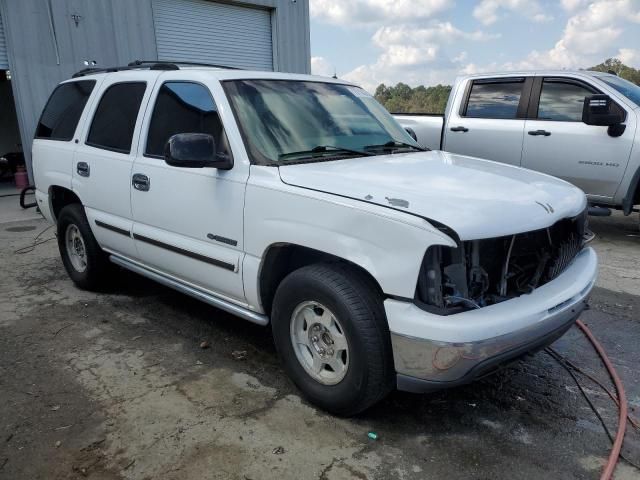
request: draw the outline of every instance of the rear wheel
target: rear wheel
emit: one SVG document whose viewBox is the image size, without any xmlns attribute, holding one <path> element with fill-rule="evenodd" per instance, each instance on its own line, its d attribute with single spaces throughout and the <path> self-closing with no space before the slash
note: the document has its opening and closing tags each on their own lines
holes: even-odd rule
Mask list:
<svg viewBox="0 0 640 480">
<path fill-rule="evenodd" d="M 109 264 L 106 254 L 100 248 L 91 230 L 82 205 L 78 204 L 71 204 L 64 207 L 58 216 L 57 225 L 58 246 L 65 269 L 72 280 L 78 287 L 89 290 L 96 289 L 104 283 L 108 274 Z"/>
<path fill-rule="evenodd" d="M 373 282 L 357 269 L 341 264 L 318 264 L 301 268 L 288 275 L 282 282 L 276 292 L 272 314 L 274 340 L 285 369 L 293 381 L 309 400 L 325 410 L 341 415 L 351 415 L 361 412 L 381 399 L 394 387 L 394 373 L 390 338 L 381 296 Z"/>
</svg>

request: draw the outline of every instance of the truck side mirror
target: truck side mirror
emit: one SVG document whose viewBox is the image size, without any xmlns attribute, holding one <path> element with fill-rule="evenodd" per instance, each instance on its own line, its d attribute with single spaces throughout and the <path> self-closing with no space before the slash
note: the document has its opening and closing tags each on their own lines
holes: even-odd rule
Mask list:
<svg viewBox="0 0 640 480">
<path fill-rule="evenodd" d="M 417 142 L 418 140 L 417 136 L 414 130 L 410 127 L 405 127 L 405 131 L 410 135 L 413 140 Z"/>
<path fill-rule="evenodd" d="M 622 124 L 626 118 L 624 110 L 610 99 L 609 95 L 601 94 L 585 97 L 583 107 L 582 120 L 586 125 L 608 126 L 608 134 L 613 137 L 618 137 L 624 133 L 626 126 Z"/>
<path fill-rule="evenodd" d="M 233 167 L 233 160 L 231 156 L 225 153 L 218 153 L 216 147 L 216 143 L 212 135 L 201 133 L 180 133 L 170 137 L 165 146 L 164 154 L 165 162 L 169 165 L 177 167 L 194 168 L 204 168 L 204 167 L 228 170 Z"/>
</svg>

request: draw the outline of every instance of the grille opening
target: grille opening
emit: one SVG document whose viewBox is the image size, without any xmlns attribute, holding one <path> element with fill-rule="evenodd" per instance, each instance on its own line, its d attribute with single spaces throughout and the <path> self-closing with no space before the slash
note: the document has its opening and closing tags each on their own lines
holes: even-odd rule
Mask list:
<svg viewBox="0 0 640 480">
<path fill-rule="evenodd" d="M 461 242 L 457 248 L 433 246 L 428 249 L 424 258 L 416 290 L 416 302 L 425 309 L 445 315 L 495 304 L 530 292 L 552 280 L 563 272 L 583 247 L 586 227 L 586 210 L 577 217 L 564 219 L 545 229 L 494 238 Z"/>
</svg>

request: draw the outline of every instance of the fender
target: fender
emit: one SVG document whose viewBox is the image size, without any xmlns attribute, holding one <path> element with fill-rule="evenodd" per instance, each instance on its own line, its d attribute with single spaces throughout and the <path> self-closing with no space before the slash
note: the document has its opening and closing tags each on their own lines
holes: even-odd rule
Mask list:
<svg viewBox="0 0 640 480">
<path fill-rule="evenodd" d="M 244 265 L 258 263 L 270 246 L 281 243 L 288 243 L 306 247 L 344 259 L 364 269 L 376 280 L 386 295 L 413 298 L 421 262 L 427 248 L 434 244 L 456 246 L 454 240 L 421 218 L 366 202 L 287 185 L 280 181 L 277 171 L 274 167 L 253 167 L 245 198 L 245 250 L 248 257 Z M 254 274 L 246 272 L 245 285 L 255 283 Z M 249 268 L 257 276 L 259 265 Z"/>
<path fill-rule="evenodd" d="M 622 207 L 624 215 L 628 215 L 631 214 L 634 206 L 636 195 L 638 191 L 638 187 L 640 183 L 640 166 L 633 176 L 627 191 L 627 193 L 623 199 L 622 203 Z"/>
</svg>

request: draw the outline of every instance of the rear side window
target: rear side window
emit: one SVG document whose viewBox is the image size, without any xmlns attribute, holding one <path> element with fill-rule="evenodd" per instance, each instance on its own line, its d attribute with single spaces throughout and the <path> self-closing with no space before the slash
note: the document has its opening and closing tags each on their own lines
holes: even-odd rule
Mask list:
<svg viewBox="0 0 640 480">
<path fill-rule="evenodd" d="M 517 113 L 524 84 L 524 80 L 519 79 L 512 81 L 488 82 L 474 82 L 471 88 L 465 114 L 464 116 L 474 118 L 509 119 L 516 119 Z"/>
<path fill-rule="evenodd" d="M 582 120 L 582 114 L 585 97 L 592 95 L 595 91 L 584 86 L 578 85 L 573 83 L 547 80 L 543 81 L 540 97 L 537 118 L 541 120 L 564 121 L 572 121 L 577 122 Z"/>
<path fill-rule="evenodd" d="M 226 145 L 226 140 L 215 103 L 207 87 L 197 83 L 176 81 L 163 84 L 159 91 L 150 122 L 145 154 L 151 156 L 163 156 L 165 144 L 171 136 L 180 133 L 205 133 L 213 136 L 219 151 Z"/>
<path fill-rule="evenodd" d="M 99 148 L 125 153 L 130 153 L 134 130 L 136 121 L 146 86 L 146 82 L 128 82 L 111 85 L 104 93 L 97 107 L 90 129 L 86 144 Z"/>
<path fill-rule="evenodd" d="M 36 138 L 64 141 L 70 141 L 74 134 L 87 101 L 94 87 L 96 82 L 92 80 L 86 80 L 61 84 L 54 90 L 45 107 L 36 129 Z"/>
</svg>

